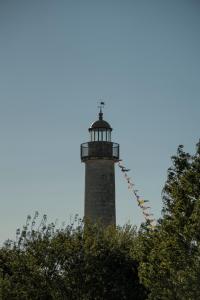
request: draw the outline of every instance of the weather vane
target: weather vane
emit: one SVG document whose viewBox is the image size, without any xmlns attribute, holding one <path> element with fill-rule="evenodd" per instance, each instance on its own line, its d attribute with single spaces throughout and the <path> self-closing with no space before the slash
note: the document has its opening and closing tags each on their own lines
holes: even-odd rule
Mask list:
<svg viewBox="0 0 200 300">
<path fill-rule="evenodd" d="M 102 112 L 103 107 L 104 109 L 105 103 L 105 102 L 101 100 L 99 101 L 98 102 L 98 107 Z"/>
</svg>

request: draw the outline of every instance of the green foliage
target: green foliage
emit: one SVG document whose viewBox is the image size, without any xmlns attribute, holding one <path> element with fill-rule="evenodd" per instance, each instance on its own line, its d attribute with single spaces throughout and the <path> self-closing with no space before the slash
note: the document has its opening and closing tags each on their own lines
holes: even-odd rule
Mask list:
<svg viewBox="0 0 200 300">
<path fill-rule="evenodd" d="M 69 299 L 97 300 L 104 299 L 146 299 L 146 289 L 139 283 L 138 272 L 138 263 L 132 255 L 131 251 L 134 247 L 134 242 L 136 235 L 135 229 L 128 226 L 116 229 L 111 227 L 105 229 L 100 224 L 94 225 L 88 223 L 83 226 L 83 223 L 79 221 L 77 226 L 71 225 L 61 229 L 56 229 L 55 224 L 47 225 L 46 215 L 43 219 L 38 229 L 35 229 L 37 215 L 32 219 L 28 217 L 27 222 L 22 231 L 17 230 L 17 240 L 14 242 L 8 241 L 4 247 L 0 250 L 0 272 L 1 293 L 2 299 Z"/>
<path fill-rule="evenodd" d="M 144 285 L 150 290 L 149 299 L 173 299 L 187 300 L 200 299 L 200 288 L 199 284 L 200 280 L 200 201 L 200 144 L 198 144 L 196 154 L 193 156 L 183 151 L 183 145 L 179 146 L 176 156 L 172 157 L 173 166 L 169 168 L 167 181 L 163 190 L 163 199 L 164 203 L 163 216 L 154 232 L 142 231 L 138 241 L 145 254 L 140 261 L 140 277 Z"/>
<path fill-rule="evenodd" d="M 178 147 L 177 155 L 172 157 L 172 167 L 168 169 L 168 176 L 163 191 L 163 213 L 154 230 L 150 230 L 148 224 L 142 224 L 139 231 L 127 225 L 122 228 L 109 227 L 105 228 L 99 224 L 93 225 L 88 223 L 84 224 L 79 220 L 74 224 L 57 229 L 54 223 L 48 225 L 46 216 L 44 216 L 39 226 L 36 225 L 38 216 L 37 212 L 33 219 L 29 215 L 27 222 L 22 231 L 17 230 L 16 241 L 7 241 L 4 247 L 0 249 L 0 299 L 18 299 L 23 300 L 36 299 L 71 299 L 90 300 L 111 299 L 120 300 L 124 299 L 177 300 L 193 300 L 200 299 L 200 171 L 200 142 L 194 156 L 184 152 L 182 145 Z"/>
</svg>

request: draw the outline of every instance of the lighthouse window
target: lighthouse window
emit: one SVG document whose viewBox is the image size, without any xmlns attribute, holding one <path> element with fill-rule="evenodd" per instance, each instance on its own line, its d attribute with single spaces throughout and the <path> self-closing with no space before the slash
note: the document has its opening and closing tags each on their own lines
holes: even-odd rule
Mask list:
<svg viewBox="0 0 200 300">
<path fill-rule="evenodd" d="M 103 131 L 103 141 L 106 141 L 106 131 Z"/>
<path fill-rule="evenodd" d="M 90 137 L 91 141 L 106 141 L 110 142 L 111 140 L 111 131 L 106 129 L 100 128 L 99 129 L 93 130 L 90 131 Z"/>
<path fill-rule="evenodd" d="M 98 131 L 96 129 L 95 134 L 95 141 L 98 141 Z"/>
<path fill-rule="evenodd" d="M 108 141 L 111 141 L 111 133 L 112 132 L 108 131 Z"/>
</svg>

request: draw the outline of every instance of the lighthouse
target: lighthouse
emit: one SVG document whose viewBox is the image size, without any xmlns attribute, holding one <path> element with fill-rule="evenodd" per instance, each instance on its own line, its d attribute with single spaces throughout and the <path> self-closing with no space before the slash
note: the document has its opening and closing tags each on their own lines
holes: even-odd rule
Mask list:
<svg viewBox="0 0 200 300">
<path fill-rule="evenodd" d="M 115 188 L 115 163 L 119 161 L 119 144 L 113 143 L 111 137 L 112 129 L 109 123 L 104 120 L 102 110 L 104 103 L 101 101 L 100 112 L 99 110 L 98 120 L 92 123 L 89 129 L 90 141 L 86 143 L 81 144 L 81 161 L 85 163 L 85 188 L 84 211 L 85 220 L 87 219 L 94 223 L 101 222 L 105 226 L 117 224 L 116 223 Z"/>
</svg>

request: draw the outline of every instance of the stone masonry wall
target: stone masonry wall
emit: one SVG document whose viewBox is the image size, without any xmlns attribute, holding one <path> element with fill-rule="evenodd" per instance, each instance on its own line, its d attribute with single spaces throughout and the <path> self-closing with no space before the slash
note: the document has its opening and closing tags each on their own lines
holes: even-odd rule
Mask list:
<svg viewBox="0 0 200 300">
<path fill-rule="evenodd" d="M 85 218 L 89 219 L 93 222 L 101 221 L 105 226 L 110 225 L 116 225 L 115 198 L 115 176 L 114 161 L 106 159 L 92 159 L 85 162 Z"/>
</svg>

